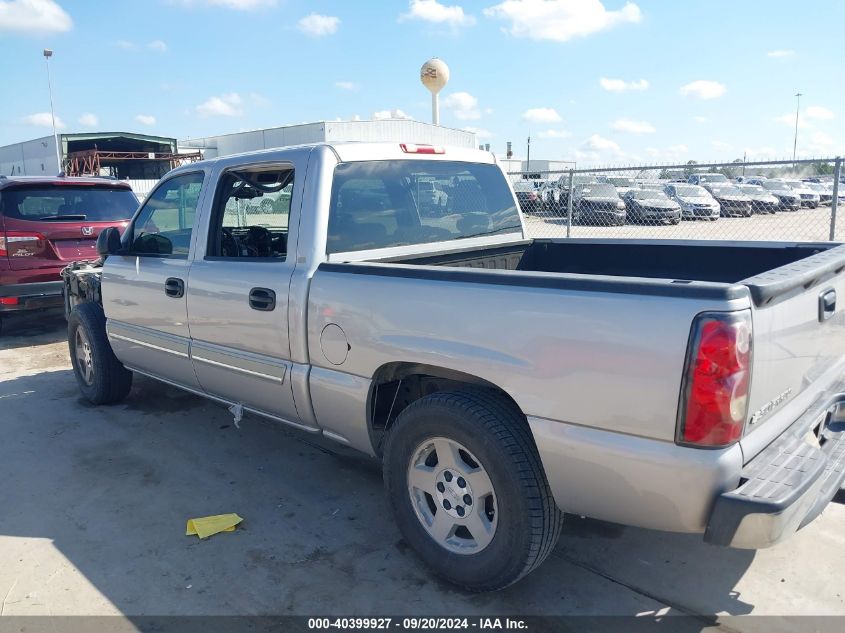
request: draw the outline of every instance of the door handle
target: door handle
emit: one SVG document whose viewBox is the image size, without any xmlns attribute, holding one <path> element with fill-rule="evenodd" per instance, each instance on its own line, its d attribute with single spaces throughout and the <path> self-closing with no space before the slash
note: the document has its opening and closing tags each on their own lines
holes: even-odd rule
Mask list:
<svg viewBox="0 0 845 633">
<path fill-rule="evenodd" d="M 271 311 L 275 309 L 276 303 L 276 295 L 274 291 L 266 288 L 257 287 L 250 290 L 249 297 L 250 308 L 261 311 Z"/>
<path fill-rule="evenodd" d="M 836 308 L 836 291 L 832 288 L 821 293 L 819 297 L 819 321 L 822 322 L 832 317 Z"/>
<path fill-rule="evenodd" d="M 176 298 L 180 298 L 184 296 L 184 280 L 177 278 L 168 278 L 165 282 L 165 294 L 170 297 Z"/>
</svg>

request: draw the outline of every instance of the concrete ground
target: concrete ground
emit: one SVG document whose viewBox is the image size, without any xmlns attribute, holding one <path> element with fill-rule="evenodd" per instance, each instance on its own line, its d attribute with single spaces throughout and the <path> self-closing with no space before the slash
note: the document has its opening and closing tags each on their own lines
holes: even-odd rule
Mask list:
<svg viewBox="0 0 845 633">
<path fill-rule="evenodd" d="M 757 552 L 713 548 L 696 536 L 665 534 L 569 516 L 556 551 L 539 570 L 506 591 L 485 595 L 468 595 L 431 577 L 399 535 L 383 495 L 379 464 L 334 444 L 248 416 L 237 430 L 224 407 L 139 377 L 129 398 L 121 405 L 93 408 L 80 398 L 68 360 L 63 318 L 29 316 L 8 321 L 0 346 L 0 609 L 3 615 L 58 614 L 192 615 L 233 614 L 606 615 L 724 614 L 845 615 L 845 507 L 842 493 L 818 520 L 782 546 Z M 236 531 L 202 541 L 184 534 L 187 518 L 235 511 L 246 520 Z M 731 628 L 760 629 L 753 619 L 731 620 Z"/>
</svg>

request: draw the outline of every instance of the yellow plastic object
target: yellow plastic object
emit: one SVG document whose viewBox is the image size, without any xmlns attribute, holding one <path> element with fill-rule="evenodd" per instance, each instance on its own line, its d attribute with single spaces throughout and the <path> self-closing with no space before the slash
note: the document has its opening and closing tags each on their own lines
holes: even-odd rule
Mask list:
<svg viewBox="0 0 845 633">
<path fill-rule="evenodd" d="M 235 513 L 189 519 L 187 522 L 186 531 L 186 535 L 197 535 L 201 540 L 220 532 L 231 532 L 235 530 L 235 526 L 244 520 Z"/>
</svg>

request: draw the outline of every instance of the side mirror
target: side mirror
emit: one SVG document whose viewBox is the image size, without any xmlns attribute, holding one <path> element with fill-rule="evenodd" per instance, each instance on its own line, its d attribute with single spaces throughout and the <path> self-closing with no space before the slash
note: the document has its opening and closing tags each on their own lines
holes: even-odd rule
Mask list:
<svg viewBox="0 0 845 633">
<path fill-rule="evenodd" d="M 110 255 L 116 254 L 120 252 L 122 248 L 121 243 L 121 237 L 117 228 L 110 227 L 103 230 L 99 235 L 96 244 L 97 253 L 104 258 Z"/>
</svg>

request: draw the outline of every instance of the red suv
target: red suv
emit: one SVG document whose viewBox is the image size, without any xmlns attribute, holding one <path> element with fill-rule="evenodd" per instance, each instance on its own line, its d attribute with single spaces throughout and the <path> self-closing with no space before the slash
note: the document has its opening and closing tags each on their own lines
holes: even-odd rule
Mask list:
<svg viewBox="0 0 845 633">
<path fill-rule="evenodd" d="M 62 283 L 58 274 L 64 266 L 73 261 L 97 258 L 95 246 L 99 232 L 108 227 L 125 228 L 138 205 L 138 201 L 128 184 L 104 178 L 36 177 L 0 177 L 0 317 L 5 312 L 63 306 Z"/>
</svg>

